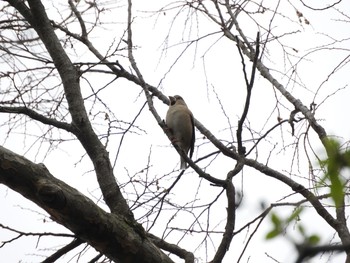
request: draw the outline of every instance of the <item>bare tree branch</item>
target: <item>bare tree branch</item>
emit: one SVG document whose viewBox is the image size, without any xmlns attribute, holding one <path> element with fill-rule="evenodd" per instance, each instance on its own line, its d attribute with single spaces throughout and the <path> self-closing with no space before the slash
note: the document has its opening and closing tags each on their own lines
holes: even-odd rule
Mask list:
<svg viewBox="0 0 350 263">
<path fill-rule="evenodd" d="M 334 245 L 314 246 L 307 246 L 301 245 L 296 247 L 299 253 L 299 256 L 295 263 L 300 263 L 304 262 L 304 259 L 307 259 L 315 256 L 320 253 L 329 253 L 339 251 L 339 252 L 348 251 L 350 248 L 350 244 L 343 244 L 339 245 Z"/>
<path fill-rule="evenodd" d="M 0 112 L 7 113 L 19 114 L 23 114 L 27 116 L 44 124 L 47 124 L 74 134 L 76 131 L 74 130 L 74 126 L 71 125 L 67 123 L 58 121 L 54 119 L 46 117 L 29 108 L 25 107 L 12 107 L 0 106 Z"/>
<path fill-rule="evenodd" d="M 258 31 L 256 39 L 256 49 L 253 62 L 251 75 L 250 80 L 251 81 L 248 81 L 248 77 L 245 68 L 244 58 L 240 49 L 239 45 L 237 45 L 239 53 L 241 57 L 243 66 L 243 71 L 246 84 L 247 92 L 246 99 L 243 112 L 241 118 L 240 117 L 238 124 L 237 133 L 238 153 L 241 155 L 245 155 L 246 151 L 244 147 L 243 148 L 242 137 L 243 125 L 248 113 L 249 109 L 252 91 L 252 90 L 254 83 L 256 69 L 256 65 L 259 57 L 260 35 Z M 237 43 L 239 42 L 238 38 L 236 39 Z"/>
<path fill-rule="evenodd" d="M 42 263 L 51 263 L 56 262 L 59 258 L 63 256 L 70 251 L 74 249 L 83 243 L 84 243 L 81 239 L 77 238 L 79 239 L 75 239 L 71 242 L 57 251 L 53 254 L 45 259 Z"/>
<path fill-rule="evenodd" d="M 142 226 L 128 220 L 124 216 L 117 214 L 111 214 L 104 211 L 88 198 L 70 186 L 52 176 L 43 164 L 34 164 L 27 159 L 8 150 L 0 146 L 0 183 L 4 184 L 38 205 L 42 208 L 58 223 L 63 225 L 77 235 L 80 239 L 85 241 L 96 249 L 110 258 L 116 261 L 120 260 L 124 262 L 170 262 L 174 262 L 165 255 L 151 242 L 147 238 Z"/>
<path fill-rule="evenodd" d="M 36 31 L 45 45 L 61 77 L 73 123 L 73 125 L 77 131 L 76 135 L 89 155 L 94 165 L 99 183 L 105 200 L 111 211 L 125 214 L 125 216 L 131 217 L 130 212 L 125 200 L 122 196 L 114 176 L 108 154 L 92 128 L 84 106 L 84 101 L 80 89 L 78 72 L 72 63 L 62 47 L 45 12 L 45 9 L 40 0 L 29 0 L 29 6 L 33 17 L 28 20 Z M 22 9 L 18 9 L 24 17 L 28 16 L 28 10 L 21 5 L 18 1 L 10 0 L 9 3 L 15 7 L 19 5 Z"/>
<path fill-rule="evenodd" d="M 151 234 L 148 234 L 149 238 L 152 239 L 153 243 L 162 249 L 176 255 L 185 260 L 185 263 L 193 263 L 194 261 L 194 257 L 193 253 L 190 252 L 183 249 L 176 245 L 172 244 L 169 243 Z"/>
</svg>

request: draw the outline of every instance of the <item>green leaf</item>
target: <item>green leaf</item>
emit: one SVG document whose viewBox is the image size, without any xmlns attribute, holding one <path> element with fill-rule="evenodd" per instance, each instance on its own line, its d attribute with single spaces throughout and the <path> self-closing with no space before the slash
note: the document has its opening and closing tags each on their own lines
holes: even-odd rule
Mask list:
<svg viewBox="0 0 350 263">
<path fill-rule="evenodd" d="M 306 236 L 304 227 L 302 226 L 304 225 L 298 224 L 298 226 L 297 226 L 299 231 L 301 235 L 305 237 Z"/>
<path fill-rule="evenodd" d="M 273 231 L 268 232 L 265 238 L 268 239 L 266 240 L 272 239 L 278 236 L 281 232 L 279 229 L 276 228 L 272 230 Z"/>
<path fill-rule="evenodd" d="M 287 223 L 289 223 L 293 221 L 294 220 L 298 220 L 299 218 L 299 216 L 302 210 L 302 207 L 298 207 L 298 209 L 297 207 L 289 217 L 287 220 Z"/>
<path fill-rule="evenodd" d="M 275 228 L 279 228 L 280 227 L 282 222 L 281 219 L 276 215 L 278 214 L 272 213 L 271 216 L 271 220 L 275 227 Z"/>
<path fill-rule="evenodd" d="M 337 208 L 343 204 L 344 193 L 343 188 L 343 184 L 339 177 L 339 175 L 332 175 L 331 177 L 330 175 L 331 185 L 331 196 Z"/>
<path fill-rule="evenodd" d="M 317 235 L 310 235 L 312 236 L 308 237 L 308 243 L 311 245 L 317 245 L 320 241 L 320 237 Z"/>
<path fill-rule="evenodd" d="M 340 176 L 341 170 L 345 167 L 349 167 L 350 161 L 350 154 L 348 150 L 342 153 L 340 144 L 336 140 L 328 139 L 325 145 L 327 150 L 328 158 L 326 161 L 322 161 L 327 167 L 327 172 L 321 182 L 323 182 L 329 178 L 331 184 L 330 189 L 331 198 L 332 198 L 336 206 L 337 207 L 342 206 L 343 202 L 344 195 L 343 182 Z"/>
<path fill-rule="evenodd" d="M 340 145 L 338 141 L 333 139 L 329 139 L 325 142 L 325 146 L 327 150 L 327 152 L 330 157 L 333 157 L 337 155 L 340 151 Z"/>
</svg>

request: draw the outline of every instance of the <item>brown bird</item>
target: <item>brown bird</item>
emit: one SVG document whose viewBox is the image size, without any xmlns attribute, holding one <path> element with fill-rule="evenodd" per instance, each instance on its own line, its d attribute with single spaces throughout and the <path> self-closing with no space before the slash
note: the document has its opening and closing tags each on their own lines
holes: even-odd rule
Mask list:
<svg viewBox="0 0 350 263">
<path fill-rule="evenodd" d="M 166 117 L 166 124 L 170 131 L 174 137 L 172 140 L 173 142 L 178 144 L 179 146 L 185 153 L 187 155 L 190 150 L 189 157 L 190 159 L 193 155 L 195 138 L 194 121 L 193 116 L 182 97 L 178 95 L 173 96 L 169 96 L 170 101 L 169 106 Z M 186 162 L 184 158 L 180 157 L 180 163 L 181 161 L 180 169 L 183 170 L 187 168 Z"/>
</svg>

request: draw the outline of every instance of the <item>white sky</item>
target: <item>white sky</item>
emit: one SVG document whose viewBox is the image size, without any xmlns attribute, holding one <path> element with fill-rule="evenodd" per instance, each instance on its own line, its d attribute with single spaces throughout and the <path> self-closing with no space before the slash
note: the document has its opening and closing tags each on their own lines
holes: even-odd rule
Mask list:
<svg viewBox="0 0 350 263">
<path fill-rule="evenodd" d="M 197 119 L 207 127 L 217 137 L 224 140 L 232 140 L 230 131 L 222 129 L 229 125 L 215 96 L 213 88 L 218 95 L 231 124 L 235 127 L 242 111 L 245 93 L 241 62 L 235 44 L 224 39 L 218 40 L 222 34 L 217 34 L 202 41 L 197 46 L 193 45 L 168 72 L 170 67 L 183 49 L 185 45 L 176 45 L 183 34 L 186 41 L 189 32 L 195 36 L 197 28 L 196 21 L 188 22 L 183 30 L 185 12 L 177 18 L 170 33 L 169 48 L 162 56 L 162 43 L 169 29 L 175 11 L 167 11 L 158 17 L 147 11 L 159 9 L 167 1 L 134 1 L 134 15 L 133 32 L 136 49 L 134 54 L 145 80 L 152 85 L 157 86 L 167 95 L 181 94 Z M 122 150 L 115 168 L 115 173 L 119 182 L 127 181 L 127 172 L 134 174 L 146 167 L 149 150 L 152 149 L 149 177 L 163 176 L 179 166 L 179 157 L 146 108 L 135 123 L 147 132 L 141 136 L 126 135 Z M 317 90 L 338 63 L 349 54 L 349 41 L 340 44 L 338 50 L 316 52 L 297 66 L 299 86 L 288 81 L 291 74 L 290 65 L 286 64 L 279 45 L 272 45 L 266 50 L 268 57 L 263 59 L 278 80 L 306 105 L 311 103 Z M 304 8 L 298 3 L 298 8 L 312 25 L 298 24 L 294 9 L 286 1 L 281 3 L 280 12 L 292 19 L 280 18 L 272 25 L 276 35 L 300 29 L 300 33 L 282 38 L 282 42 L 290 47 L 287 52 L 293 53 L 291 47 L 299 51 L 294 56 L 304 56 L 314 47 L 331 43 L 333 39 L 347 39 L 349 23 L 336 21 L 341 16 L 336 11 L 322 12 L 313 12 Z M 80 146 L 75 143 L 63 143 L 43 161 L 52 174 L 92 198 L 98 199 L 100 195 L 90 163 L 86 158 L 79 162 L 82 153 Z M 336 135 L 348 140 L 350 127 L 345 115 L 350 109 L 348 100 L 350 96 L 348 64 L 323 84 L 314 101 L 319 104 L 327 96 L 339 89 L 346 87 L 324 103 L 317 111 L 316 116 L 330 135 Z M 233 180 L 238 191 L 243 187 L 244 195 L 242 206 L 237 211 L 236 230 L 261 213 L 260 204 L 262 200 L 268 204 L 279 200 L 290 193 L 290 189 L 272 179 L 248 169 Z M 37 232 L 41 231 L 66 232 L 64 228 L 43 220 L 43 216 L 33 210 L 46 214 L 17 194 L 0 185 L 0 209 L 7 213 L 0 213 L 0 223 L 25 231 Z M 270 83 L 257 75 L 248 119 L 253 130 L 263 133 L 276 123 L 277 117 L 275 97 Z M 143 93 L 139 98 L 140 88 L 123 80 L 118 80 L 99 94 L 118 118 L 131 121 L 144 103 Z M 284 238 L 266 242 L 263 237 L 271 227 L 267 219 L 250 244 L 241 262 L 275 262 L 264 253 L 282 262 L 292 262 L 295 258 L 295 252 Z M 65 243 L 43 238 L 37 243 L 27 236 L 0 249 L 0 258 L 6 258 L 7 262 L 37 262 L 43 259 L 40 255 L 48 255 L 54 252 L 43 249 Z M 189 169 L 169 197 L 172 201 L 184 204 L 196 197 L 198 185 L 198 203 L 210 202 L 220 190 L 201 180 Z M 90 40 L 103 52 L 110 46 L 111 39 L 119 37 L 125 26 L 125 1 L 117 1 L 120 9 L 110 10 L 106 20 L 122 22 L 119 26 L 112 25 L 105 30 L 94 32 Z M 277 149 L 294 141 L 288 126 L 284 124 L 281 141 L 281 130 L 277 129 L 268 137 L 269 143 L 263 144 L 267 147 L 259 150 L 259 161 L 264 163 L 273 147 Z M 322 244 L 327 244 L 333 233 L 325 223 L 312 211 L 302 214 L 301 220 L 308 227 L 306 232 L 322 234 Z M 26 141 L 20 134 L 11 136 L 4 145 L 11 150 L 37 162 L 42 162 L 43 155 L 36 156 L 35 148 L 26 153 L 32 139 L 28 136 Z M 291 149 L 274 150 L 268 164 L 282 172 L 290 172 Z M 225 157 L 219 157 L 205 172 L 224 179 L 228 171 L 236 164 Z M 245 231 L 233 240 L 225 262 L 236 262 L 252 229 L 249 233 Z M 217 223 L 225 219 L 225 199 L 221 198 L 217 206 L 212 209 L 213 221 Z M 89 80 L 96 91 L 109 81 L 111 77 L 89 74 Z M 198 27 L 198 36 L 218 29 L 201 17 Z M 179 245 L 191 251 L 202 241 L 190 235 Z M 242 27 L 255 37 L 257 28 L 249 18 L 242 18 Z M 194 220 L 189 214 L 183 213 L 176 217 L 172 225 L 186 227 L 183 222 Z M 80 55 L 72 61 L 92 61 L 93 57 L 81 46 L 77 45 Z M 282 118 L 288 118 L 292 107 L 283 99 L 279 108 Z M 162 220 L 152 232 L 161 236 L 170 215 L 165 213 Z M 113 163 L 120 137 L 114 137 L 108 145 Z M 199 158 L 216 148 L 207 144 L 198 148 L 194 156 Z M 194 253 L 199 262 L 206 261 L 205 245 Z M 304 155 L 301 151 L 300 174 L 307 177 L 307 166 Z M 155 105 L 160 115 L 165 116 L 167 106 L 155 100 Z M 345 13 L 350 14 L 350 6 L 345 2 L 336 6 Z M 174 230 L 169 237 L 169 242 L 176 242 L 181 235 Z M 273 210 L 281 215 L 288 216 L 293 208 Z M 313 138 L 315 152 L 322 154 L 321 145 Z M 1 239 L 13 237 L 8 231 L 0 230 Z M 83 93 L 90 94 L 90 88 L 82 81 Z M 197 145 L 206 142 L 197 131 Z M 268 23 L 271 16 L 267 13 L 259 17 Z M 288 227 L 295 239 L 299 238 L 292 225 Z M 317 257 L 313 262 L 326 262 L 327 254 L 321 258 Z M 167 187 L 172 181 L 160 181 L 160 187 Z M 212 256 L 213 249 L 209 241 L 208 246 L 209 260 Z M 96 130 L 103 132 L 106 127 L 96 124 Z M 0 139 L 8 131 L 0 127 Z M 73 253 L 58 262 L 68 262 Z M 345 257 L 340 256 L 331 262 L 341 262 Z M 297 201 L 302 197 L 292 197 L 285 201 Z M 125 59 L 120 58 L 120 62 L 129 70 Z M 135 211 L 136 216 L 143 214 L 144 210 Z M 212 237 L 217 243 L 221 236 L 217 235 Z M 31 131 L 34 135 L 38 128 L 33 126 Z M 103 122 L 103 113 L 96 122 Z M 246 130 L 243 135 L 248 139 L 250 135 Z M 7 119 L 1 113 L 0 122 Z M 271 1 L 274 6 L 278 1 Z M 208 162 L 201 162 L 202 167 Z M 246 61 L 248 69 L 250 64 Z"/>
</svg>

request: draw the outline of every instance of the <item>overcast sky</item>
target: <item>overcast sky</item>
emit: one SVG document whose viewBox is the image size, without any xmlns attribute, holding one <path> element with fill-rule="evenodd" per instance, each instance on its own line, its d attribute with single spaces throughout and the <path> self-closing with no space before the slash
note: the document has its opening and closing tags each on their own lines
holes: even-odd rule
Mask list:
<svg viewBox="0 0 350 263">
<path fill-rule="evenodd" d="M 196 118 L 208 128 L 218 138 L 226 141 L 235 140 L 235 128 L 242 111 L 246 94 L 241 61 L 235 44 L 222 37 L 222 33 L 216 33 L 192 44 L 182 53 L 190 40 L 220 30 L 206 18 L 193 16 L 190 20 L 185 11 L 174 17 L 177 12 L 175 8 L 155 14 L 167 1 L 134 1 L 134 12 L 133 31 L 136 61 L 147 83 L 157 87 L 166 95 L 181 94 Z M 346 115 L 350 110 L 349 97 L 349 65 L 340 64 L 349 54 L 349 40 L 316 52 L 314 47 L 324 47 L 337 40 L 349 38 L 349 23 L 340 21 L 346 19 L 335 9 L 323 12 L 310 10 L 297 3 L 295 7 L 302 13 L 302 22 L 298 23 L 296 11 L 288 1 L 279 4 L 279 13 L 272 25 L 274 35 L 298 31 L 298 33 L 287 35 L 280 40 L 286 47 L 292 61 L 283 56 L 281 46 L 277 43 L 267 46 L 263 60 L 277 79 L 307 106 L 313 101 L 320 106 L 315 116 L 331 135 L 348 140 L 350 128 Z M 128 181 L 128 174 L 135 174 L 146 167 L 148 158 L 151 158 L 150 176 L 161 176 L 177 169 L 179 162 L 178 155 L 146 107 L 135 124 L 143 129 L 125 137 L 115 168 L 116 179 L 121 183 Z M 5 147 L 36 162 L 43 162 L 53 175 L 69 184 L 96 201 L 101 197 L 90 162 L 86 157 L 81 160 L 82 148 L 75 142 L 64 142 L 46 156 L 45 145 L 37 155 L 39 145 L 29 148 L 36 138 L 14 133 L 7 139 L 2 139 Z M 237 211 L 236 230 L 261 213 L 261 202 L 268 204 L 278 201 L 293 192 L 285 186 L 250 169 L 233 179 L 237 190 L 245 189 L 241 207 Z M 69 232 L 47 219 L 44 212 L 17 194 L 0 185 L 0 209 L 7 212 L 0 213 L 0 223 L 23 231 L 40 232 Z M 277 123 L 277 117 L 287 119 L 293 108 L 282 98 L 276 110 L 276 95 L 280 100 L 280 94 L 274 93 L 271 84 L 257 73 L 247 125 L 259 135 Z M 99 94 L 117 118 L 132 121 L 146 100 L 139 87 L 124 80 L 116 80 Z M 266 220 L 253 239 L 241 262 L 274 262 L 271 257 L 284 262 L 292 262 L 296 257 L 288 240 L 281 238 L 265 242 L 264 237 L 271 226 Z M 44 258 L 39 256 L 54 253 L 43 249 L 64 244 L 65 240 L 59 241 L 43 238 L 24 237 L 0 249 L 0 258 L 6 258 L 7 262 L 38 262 Z M 276 130 L 267 139 L 266 148 L 259 150 L 258 159 L 263 163 L 268 161 L 273 168 L 286 173 L 291 171 L 290 162 L 294 150 L 287 147 L 294 140 L 289 126 L 285 125 L 282 130 Z M 183 204 L 197 197 L 199 205 L 208 202 L 221 191 L 200 179 L 190 168 L 169 197 L 174 202 Z M 109 10 L 101 21 L 112 21 L 118 24 L 108 24 L 91 34 L 91 40 L 102 53 L 107 51 L 113 38 L 119 39 L 125 27 L 126 15 L 125 1 L 117 1 L 118 8 Z M 321 242 L 327 244 L 334 233 L 329 228 L 313 211 L 304 214 L 302 219 L 308 227 L 307 232 L 323 234 Z M 205 171 L 219 178 L 225 178 L 226 174 L 236 164 L 221 155 Z M 87 74 L 89 82 L 81 80 L 84 96 L 91 94 L 90 84 L 97 90 L 106 85 L 114 77 L 98 74 Z M 224 262 L 236 262 L 243 248 L 244 243 L 253 229 L 234 238 Z M 76 44 L 74 49 L 67 48 L 73 62 L 97 61 L 82 45 Z M 194 156 L 198 158 L 216 149 L 197 131 L 197 149 Z M 225 198 L 221 198 L 213 209 L 213 221 L 221 227 L 220 222 L 225 219 Z M 253 40 L 258 28 L 249 17 L 242 14 L 241 23 L 243 29 Z M 208 242 L 194 251 L 200 262 L 207 260 L 205 250 L 209 252 L 208 259 L 213 255 L 213 246 Z M 113 163 L 121 138 L 116 136 L 109 141 L 108 148 Z M 300 153 L 301 158 L 299 168 L 294 166 L 292 170 L 306 177 L 308 166 L 304 154 Z M 102 110 L 93 121 L 97 131 L 103 133 L 106 126 Z M 179 245 L 192 251 L 202 240 L 193 240 L 190 235 Z M 164 119 L 168 107 L 155 99 L 155 107 Z M 165 215 L 163 220 L 152 232 L 161 236 L 168 219 Z M 173 226 L 194 219 L 185 214 L 173 220 Z M 268 26 L 272 15 L 270 11 L 257 17 Z M 350 15 L 350 5 L 344 2 L 335 7 Z M 182 234 L 175 231 L 169 235 L 169 242 L 177 242 Z M 322 148 L 317 139 L 312 137 L 316 152 L 322 156 Z M 40 131 L 40 127 L 33 125 L 26 128 L 33 135 Z M 279 214 L 286 216 L 292 212 L 292 208 L 278 209 Z M 14 236 L 7 231 L 0 230 L 1 240 Z M 128 61 L 121 56 L 117 59 L 129 71 Z M 5 138 L 7 131 L 5 126 L 0 126 L 0 138 Z M 292 226 L 288 226 L 294 239 L 301 239 Z M 160 182 L 160 187 L 168 187 L 172 180 L 168 179 Z M 321 258 L 317 257 L 313 262 L 327 262 L 327 254 Z M 292 196 L 284 201 L 299 201 L 302 197 Z M 246 141 L 252 137 L 246 129 L 243 134 Z M 141 216 L 145 209 L 134 211 L 136 217 Z M 213 241 L 220 241 L 221 235 L 213 235 Z M 58 262 L 68 262 L 73 253 Z M 8 117 L 1 113 L 0 122 L 6 121 Z M 297 133 L 306 127 L 296 124 Z M 64 132 L 56 137 L 69 138 Z M 66 10 L 66 2 L 57 6 Z M 86 258 L 90 258 L 93 252 L 87 252 Z M 52 8 L 51 3 L 45 2 L 47 8 Z M 336 74 L 330 75 L 339 64 Z M 273 1 L 271 8 L 276 6 L 278 1 Z M 205 166 L 210 161 L 205 161 L 199 165 Z M 340 256 L 337 262 L 344 260 L 344 256 Z M 227 128 L 230 124 L 234 127 L 231 131 Z M 57 9 L 51 11 L 57 17 Z M 91 102 L 87 102 L 85 106 L 90 107 Z M 305 60 L 297 63 L 305 55 Z M 246 60 L 248 69 L 251 64 Z M 299 74 L 292 74 L 293 69 Z"/>
</svg>

